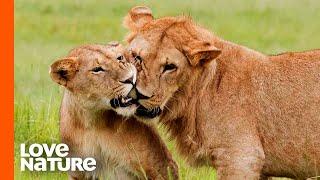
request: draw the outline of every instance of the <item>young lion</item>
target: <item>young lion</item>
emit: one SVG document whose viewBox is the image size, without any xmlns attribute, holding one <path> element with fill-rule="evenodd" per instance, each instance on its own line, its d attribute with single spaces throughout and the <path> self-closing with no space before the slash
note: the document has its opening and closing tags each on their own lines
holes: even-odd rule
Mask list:
<svg viewBox="0 0 320 180">
<path fill-rule="evenodd" d="M 69 172 L 70 179 L 95 179 L 102 176 L 106 176 L 112 179 L 168 179 L 170 170 L 174 179 L 178 179 L 178 171 L 177 166 L 162 140 L 153 127 L 145 125 L 133 119 L 124 119 L 111 110 L 111 106 L 116 108 L 119 113 L 128 114 L 135 108 L 126 97 L 135 82 L 136 71 L 134 66 L 126 62 L 123 56 L 123 47 L 117 43 L 113 43 L 106 45 L 92 45 L 82 46 L 72 50 L 67 57 L 58 60 L 51 65 L 51 70 L 50 75 L 55 82 L 64 86 L 65 90 L 60 111 L 60 130 L 62 141 L 68 145 L 70 149 L 69 156 L 80 157 L 94 157 L 97 162 L 97 167 L 95 171 L 91 172 Z"/>
<path fill-rule="evenodd" d="M 128 41 L 128 56 L 138 69 L 138 74 L 136 87 L 139 106 L 136 112 L 137 116 L 148 121 L 160 116 L 160 122 L 170 130 L 172 136 L 176 138 L 180 152 L 196 164 L 210 165 L 216 168 L 219 179 L 228 180 L 253 180 L 270 176 L 286 177 L 303 179 L 320 175 L 320 50 L 316 50 L 296 53 L 286 53 L 274 56 L 268 56 L 253 50 L 224 40 L 218 37 L 184 17 L 166 17 L 154 19 L 151 10 L 146 7 L 135 7 L 130 11 L 125 20 L 125 24 L 131 31 Z"/>
</svg>

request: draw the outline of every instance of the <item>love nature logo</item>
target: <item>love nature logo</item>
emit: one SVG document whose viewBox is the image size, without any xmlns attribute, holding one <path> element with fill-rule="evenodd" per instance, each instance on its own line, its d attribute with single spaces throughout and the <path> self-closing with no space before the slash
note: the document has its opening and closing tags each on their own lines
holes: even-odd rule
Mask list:
<svg viewBox="0 0 320 180">
<path fill-rule="evenodd" d="M 21 154 L 20 165 L 21 171 L 29 170 L 30 171 L 57 171 L 55 170 L 62 171 L 92 171 L 96 169 L 96 160 L 91 157 L 84 158 L 74 157 L 67 157 L 69 153 L 69 147 L 65 144 L 53 144 L 49 146 L 48 144 L 32 144 L 27 148 L 25 144 L 20 144 L 20 156 Z"/>
</svg>

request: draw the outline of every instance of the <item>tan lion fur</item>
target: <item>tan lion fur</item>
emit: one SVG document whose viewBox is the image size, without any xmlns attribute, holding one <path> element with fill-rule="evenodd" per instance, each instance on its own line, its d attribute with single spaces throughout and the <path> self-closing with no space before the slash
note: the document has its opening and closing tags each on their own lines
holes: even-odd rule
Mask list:
<svg viewBox="0 0 320 180">
<path fill-rule="evenodd" d="M 132 87 L 122 87 L 127 86 L 118 82 L 130 77 L 132 70 L 126 62 L 117 62 L 116 57 L 123 53 L 123 48 L 119 45 L 113 43 L 112 45 L 93 45 L 83 46 L 72 50 L 67 57 L 57 61 L 51 66 L 51 76 L 54 81 L 65 86 L 65 91 L 60 110 L 60 131 L 62 142 L 66 143 L 70 149 L 69 156 L 82 157 L 94 157 L 97 162 L 97 169 L 92 172 L 69 172 L 70 179 L 94 179 L 100 177 L 111 179 L 169 179 L 170 171 L 173 179 L 178 179 L 178 171 L 176 163 L 174 162 L 170 153 L 154 127 L 146 125 L 131 118 L 124 118 L 111 111 L 111 107 L 108 100 L 121 95 L 125 96 Z M 97 66 L 104 67 L 105 72 L 92 72 L 91 69 Z"/>
<path fill-rule="evenodd" d="M 131 31 L 127 39 L 129 43 L 127 55 L 131 62 L 135 63 L 138 70 L 137 91 L 151 98 L 138 100 L 140 104 L 150 109 L 159 106 L 164 110 L 159 121 L 166 126 L 171 134 L 176 139 L 179 151 L 194 165 L 209 165 L 217 168 L 218 179 L 256 179 L 274 176 L 302 179 L 319 175 L 320 169 L 320 50 L 316 50 L 296 53 L 286 53 L 273 56 L 269 56 L 239 45 L 224 40 L 214 35 L 185 17 L 165 17 L 136 24 L 134 19 L 126 18 L 124 23 Z M 175 64 L 177 69 L 170 71 L 164 71 L 165 64 Z M 127 17 L 133 14 L 139 14 L 142 8 L 130 10 Z M 141 61 L 135 61 L 137 55 Z"/>
</svg>

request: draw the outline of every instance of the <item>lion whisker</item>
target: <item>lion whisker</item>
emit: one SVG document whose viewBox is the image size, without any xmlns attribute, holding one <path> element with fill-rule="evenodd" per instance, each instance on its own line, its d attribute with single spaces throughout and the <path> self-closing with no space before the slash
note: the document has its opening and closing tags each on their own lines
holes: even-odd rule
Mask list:
<svg viewBox="0 0 320 180">
<path fill-rule="evenodd" d="M 172 113 L 174 112 L 166 105 L 164 105 L 164 109 L 165 108 Z"/>
</svg>

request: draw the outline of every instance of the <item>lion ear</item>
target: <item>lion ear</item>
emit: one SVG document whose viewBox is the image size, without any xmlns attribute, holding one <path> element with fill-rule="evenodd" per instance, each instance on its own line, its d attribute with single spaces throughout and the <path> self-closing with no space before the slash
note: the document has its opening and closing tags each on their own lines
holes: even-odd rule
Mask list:
<svg viewBox="0 0 320 180">
<path fill-rule="evenodd" d="M 151 9 L 145 6 L 137 6 L 132 8 L 124 19 L 123 23 L 125 27 L 131 30 L 135 31 L 139 29 L 145 25 L 153 20 L 152 12 Z"/>
<path fill-rule="evenodd" d="M 78 70 L 79 63 L 78 62 L 76 57 L 68 57 L 66 58 L 60 59 L 54 62 L 50 67 L 50 72 L 49 72 L 52 79 L 54 81 L 59 84 L 64 86 L 67 87 L 68 82 L 73 78 Z"/>
<path fill-rule="evenodd" d="M 216 58 L 220 55 L 221 51 L 221 50 L 216 47 L 211 43 L 209 42 L 200 41 L 196 41 L 189 43 L 183 47 L 183 49 L 189 61 L 192 66 L 195 66 L 199 64 L 207 63 Z"/>
</svg>

